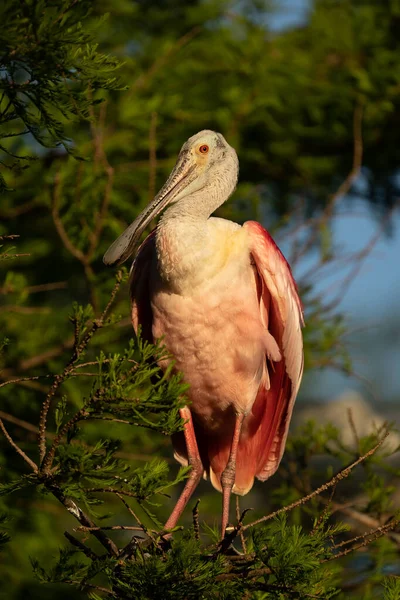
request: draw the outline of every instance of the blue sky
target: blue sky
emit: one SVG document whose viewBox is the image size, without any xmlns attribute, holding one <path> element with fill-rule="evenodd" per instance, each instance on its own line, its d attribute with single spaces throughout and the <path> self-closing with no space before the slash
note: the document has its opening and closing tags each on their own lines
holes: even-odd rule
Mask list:
<svg viewBox="0 0 400 600">
<path fill-rule="evenodd" d="M 400 315 L 399 299 L 400 295 L 400 270 L 399 266 L 400 258 L 400 215 L 398 211 L 391 218 L 393 230 L 390 236 L 382 234 L 370 254 L 366 259 L 360 272 L 350 286 L 341 303 L 341 307 L 356 321 L 360 318 L 380 321 L 390 314 L 396 313 Z M 334 240 L 337 245 L 353 251 L 363 248 L 381 229 L 381 225 L 368 207 L 359 203 L 354 209 L 357 213 L 356 217 L 346 216 L 335 221 L 334 228 Z"/>
<path fill-rule="evenodd" d="M 276 7 L 275 13 L 271 16 L 268 17 L 268 23 L 270 27 L 276 30 L 279 30 L 298 25 L 306 19 L 309 5 L 309 0 L 275 0 L 272 5 Z"/>
<path fill-rule="evenodd" d="M 364 383 L 332 372 L 311 373 L 307 379 L 307 394 L 316 399 L 324 400 L 332 398 L 350 388 L 357 388 L 370 399 L 395 399 L 400 397 L 400 338 L 396 329 L 391 336 L 389 321 L 400 324 L 400 213 L 398 209 L 392 216 L 392 229 L 390 237 L 383 233 L 364 262 L 359 272 L 348 287 L 337 309 L 346 314 L 349 330 L 354 330 L 354 334 L 349 334 L 346 339 L 353 359 L 355 371 L 367 379 Z M 365 247 L 381 228 L 379 221 L 368 205 L 364 202 L 352 199 L 351 205 L 343 199 L 339 204 L 338 211 L 342 215 L 333 221 L 333 243 L 336 249 L 341 252 L 352 253 Z M 268 24 L 277 31 L 300 24 L 306 19 L 309 5 L 308 0 L 277 0 L 275 4 L 278 10 L 272 17 L 268 17 Z M 328 278 L 323 278 L 317 285 L 327 298 L 332 297 L 336 288 L 343 279 L 345 272 L 343 271 Z M 301 265 L 299 271 L 310 267 L 312 263 L 311 258 Z M 363 332 L 357 333 L 361 328 Z"/>
<path fill-rule="evenodd" d="M 358 389 L 370 400 L 376 401 L 387 400 L 396 400 L 400 395 L 400 328 L 396 331 L 392 324 L 400 323 L 400 214 L 398 210 L 392 217 L 392 232 L 389 237 L 382 229 L 382 225 L 365 202 L 355 202 L 350 206 L 343 201 L 338 209 L 345 214 L 333 221 L 333 243 L 338 251 L 349 254 L 366 247 L 370 241 L 378 235 L 378 240 L 347 288 L 338 305 L 337 310 L 345 314 L 349 333 L 345 340 L 353 360 L 353 369 L 365 380 L 360 382 L 357 378 L 349 378 L 332 371 L 309 374 L 307 381 L 307 392 L 315 399 L 326 400 L 336 396 L 349 388 Z M 343 270 L 331 277 L 321 278 L 316 287 L 323 293 L 327 301 L 334 296 L 337 288 L 347 272 Z M 308 259 L 302 266 L 302 270 L 313 263 Z"/>
</svg>

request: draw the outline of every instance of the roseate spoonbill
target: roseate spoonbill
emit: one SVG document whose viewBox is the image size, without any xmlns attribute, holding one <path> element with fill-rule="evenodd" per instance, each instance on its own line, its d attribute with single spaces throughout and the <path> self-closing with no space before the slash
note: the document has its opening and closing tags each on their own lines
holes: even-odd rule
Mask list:
<svg viewBox="0 0 400 600">
<path fill-rule="evenodd" d="M 182 409 L 180 414 L 185 423 L 183 431 L 173 436 L 175 456 L 180 463 L 192 467 L 188 480 L 165 526 L 167 530 L 174 527 L 202 476 L 209 477 L 213 486 L 223 494 L 222 537 L 228 524 L 231 492 L 244 496 L 252 488 L 255 476 L 262 481 L 268 479 L 277 469 L 283 453 L 292 411 L 302 376 L 303 356 L 301 327 L 303 323 L 302 308 L 288 263 L 266 230 L 259 223 L 248 221 L 243 226 L 211 215 L 235 191 L 238 175 L 238 159 L 235 151 L 218 132 L 204 130 L 191 137 L 182 147 L 176 165 L 167 181 L 153 201 L 109 248 L 104 257 L 105 265 L 120 264 L 133 254 L 143 231 L 156 215 L 166 208 L 156 228 L 141 245 L 132 268 L 131 277 L 132 320 L 135 331 L 141 325 L 143 335 L 149 342 L 164 335 L 164 343 L 175 359 L 175 369 L 181 371 L 190 387 L 188 394 L 190 405 Z"/>
</svg>

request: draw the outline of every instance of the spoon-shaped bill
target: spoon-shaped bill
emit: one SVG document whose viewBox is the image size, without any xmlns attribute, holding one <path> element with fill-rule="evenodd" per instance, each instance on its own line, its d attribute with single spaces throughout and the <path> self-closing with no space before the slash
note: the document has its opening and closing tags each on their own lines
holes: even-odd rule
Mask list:
<svg viewBox="0 0 400 600">
<path fill-rule="evenodd" d="M 142 212 L 135 220 L 117 239 L 108 249 L 103 258 L 103 262 L 109 266 L 119 265 L 126 261 L 135 251 L 139 243 L 141 235 L 150 222 L 161 213 L 161 211 L 177 197 L 179 193 L 187 187 L 192 182 L 195 177 L 195 165 L 187 166 L 187 161 L 181 156 L 167 181 L 155 198 Z"/>
</svg>

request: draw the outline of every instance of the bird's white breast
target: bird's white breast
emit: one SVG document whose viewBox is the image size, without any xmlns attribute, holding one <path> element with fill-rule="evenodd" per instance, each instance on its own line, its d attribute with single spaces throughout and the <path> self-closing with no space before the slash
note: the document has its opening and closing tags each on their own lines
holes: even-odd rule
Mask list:
<svg viewBox="0 0 400 600">
<path fill-rule="evenodd" d="M 204 290 L 216 275 L 228 277 L 231 270 L 236 273 L 242 271 L 249 261 L 247 232 L 237 224 L 226 220 L 215 218 L 211 218 L 202 222 L 190 219 L 174 220 L 160 223 L 157 233 L 156 241 L 157 253 L 157 274 L 164 285 L 164 288 L 185 295 L 190 295 L 197 286 L 201 286 Z"/>
<path fill-rule="evenodd" d="M 253 269 L 251 265 L 246 231 L 236 224 L 219 219 L 208 219 L 208 230 L 202 233 L 202 240 L 197 239 L 194 231 L 182 240 L 177 232 L 171 238 L 171 231 L 165 233 L 164 239 L 158 240 L 159 255 L 151 284 L 151 292 L 153 315 L 153 334 L 155 338 L 164 336 L 166 346 L 176 359 L 176 368 L 184 373 L 185 378 L 191 387 L 189 392 L 193 411 L 210 426 L 217 428 L 223 425 L 224 412 L 233 406 L 235 411 L 248 412 L 254 402 L 263 372 L 265 361 L 265 350 L 264 329 L 261 322 Z"/>
</svg>

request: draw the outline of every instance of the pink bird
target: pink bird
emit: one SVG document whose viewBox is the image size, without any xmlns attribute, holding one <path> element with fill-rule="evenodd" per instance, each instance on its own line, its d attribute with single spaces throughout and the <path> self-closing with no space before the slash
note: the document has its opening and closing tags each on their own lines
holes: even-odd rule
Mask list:
<svg viewBox="0 0 400 600">
<path fill-rule="evenodd" d="M 192 467 L 185 486 L 164 528 L 173 529 L 202 476 L 209 478 L 213 486 L 223 494 L 222 537 L 228 524 L 231 491 L 242 496 L 251 490 L 255 478 L 264 481 L 276 472 L 283 454 L 291 416 L 303 372 L 302 307 L 289 265 L 269 234 L 260 224 L 250 221 L 242 225 L 210 215 L 226 201 L 235 189 L 239 171 L 237 154 L 220 133 L 204 130 L 191 137 L 182 147 L 176 165 L 167 181 L 153 201 L 112 245 L 103 258 L 106 265 L 120 264 L 133 254 L 143 231 L 156 215 L 166 208 L 157 226 L 140 247 L 132 268 L 131 280 L 132 320 L 136 332 L 140 324 L 144 338 L 151 341 L 163 336 L 165 345 L 175 360 L 175 370 L 183 373 L 185 381 L 191 385 L 188 394 L 190 404 L 179 412 L 185 424 L 183 431 L 173 436 L 175 458 L 182 464 Z"/>
</svg>

